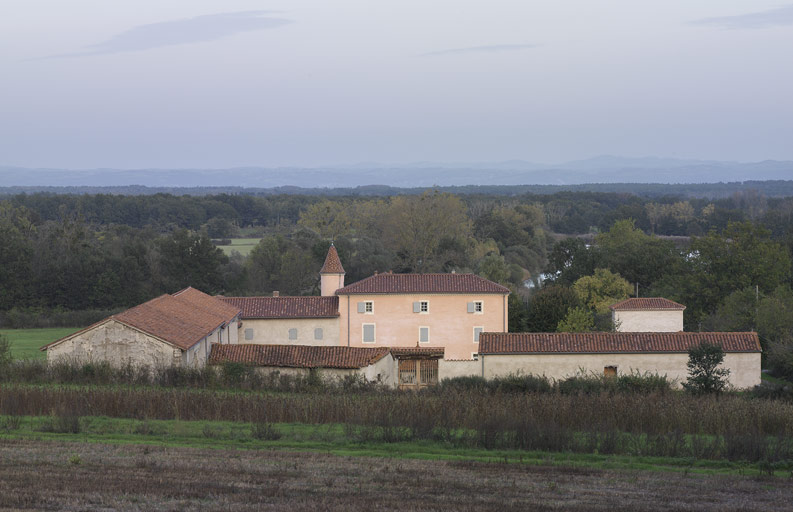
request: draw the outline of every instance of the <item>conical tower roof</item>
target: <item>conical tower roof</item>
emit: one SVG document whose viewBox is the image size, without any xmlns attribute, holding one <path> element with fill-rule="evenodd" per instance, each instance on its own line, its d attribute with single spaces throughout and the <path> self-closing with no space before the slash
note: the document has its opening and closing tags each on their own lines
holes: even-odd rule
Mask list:
<svg viewBox="0 0 793 512">
<path fill-rule="evenodd" d="M 345 271 L 341 263 L 337 250 L 333 244 L 331 243 L 323 266 L 319 274 L 345 274 Z"/>
</svg>

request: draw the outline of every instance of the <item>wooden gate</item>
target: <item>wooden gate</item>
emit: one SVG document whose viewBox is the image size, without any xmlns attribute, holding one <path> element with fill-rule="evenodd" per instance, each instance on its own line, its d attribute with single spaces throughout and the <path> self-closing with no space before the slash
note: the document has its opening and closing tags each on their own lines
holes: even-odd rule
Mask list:
<svg viewBox="0 0 793 512">
<path fill-rule="evenodd" d="M 399 389 L 418 389 L 437 384 L 438 380 L 438 359 L 399 359 Z"/>
</svg>

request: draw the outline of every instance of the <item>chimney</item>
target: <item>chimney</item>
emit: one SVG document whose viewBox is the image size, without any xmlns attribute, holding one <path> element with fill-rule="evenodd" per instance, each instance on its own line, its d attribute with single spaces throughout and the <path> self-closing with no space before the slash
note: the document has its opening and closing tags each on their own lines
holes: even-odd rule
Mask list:
<svg viewBox="0 0 793 512">
<path fill-rule="evenodd" d="M 272 297 L 278 297 L 280 296 L 280 292 L 276 290 L 272 292 Z"/>
<path fill-rule="evenodd" d="M 374 272 L 375 277 L 377 274 L 378 276 L 378 272 L 376 269 Z"/>
</svg>

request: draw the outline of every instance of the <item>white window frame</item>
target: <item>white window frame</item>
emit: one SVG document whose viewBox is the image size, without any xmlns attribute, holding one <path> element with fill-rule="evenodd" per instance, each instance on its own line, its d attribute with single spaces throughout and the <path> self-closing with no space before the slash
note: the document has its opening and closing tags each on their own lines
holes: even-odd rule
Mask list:
<svg viewBox="0 0 793 512">
<path fill-rule="evenodd" d="M 374 301 L 369 300 L 371 301 L 364 301 L 364 314 L 374 314 Z"/>
<path fill-rule="evenodd" d="M 477 329 L 481 329 L 480 336 L 483 331 L 484 333 L 484 327 L 482 326 L 474 326 L 473 329 L 473 342 L 475 343 L 479 343 L 479 341 L 476 336 L 476 331 Z"/>
<path fill-rule="evenodd" d="M 430 310 L 430 304 L 428 300 L 420 300 L 419 303 L 419 314 L 429 314 Z"/>
<path fill-rule="evenodd" d="M 483 303 L 484 302 L 480 300 L 478 301 L 472 301 L 474 305 L 474 314 L 483 314 L 484 310 Z"/>
<path fill-rule="evenodd" d="M 431 338 L 430 337 L 430 327 L 428 326 L 419 326 L 419 330 L 418 341 L 420 343 L 429 343 Z M 421 337 L 421 332 L 422 328 L 427 330 L 427 340 L 422 342 Z"/>
<path fill-rule="evenodd" d="M 374 323 L 363 323 L 362 326 L 361 335 L 361 339 L 362 343 L 370 344 L 372 343 L 376 343 L 376 324 Z M 373 338 L 375 338 L 371 341 L 366 341 L 365 338 L 365 326 L 372 326 L 373 330 Z"/>
</svg>

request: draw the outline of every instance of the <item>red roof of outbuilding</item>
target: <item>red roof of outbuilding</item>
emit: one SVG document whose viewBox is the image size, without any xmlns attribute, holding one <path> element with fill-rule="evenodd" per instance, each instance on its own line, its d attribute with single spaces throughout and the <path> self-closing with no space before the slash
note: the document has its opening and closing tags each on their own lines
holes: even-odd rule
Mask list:
<svg viewBox="0 0 793 512">
<path fill-rule="evenodd" d="M 290 297 L 285 296 L 281 297 L 217 297 L 228 304 L 240 309 L 242 319 L 267 319 L 290 318 L 330 318 L 339 316 L 337 296 L 322 297 L 318 296 Z"/>
<path fill-rule="evenodd" d="M 359 369 L 375 363 L 390 353 L 387 347 L 377 348 L 367 348 L 336 346 L 263 345 L 256 344 L 222 345 L 214 344 L 211 350 L 209 364 L 219 364 L 225 362 L 240 363 L 255 366 L 310 368 Z"/>
<path fill-rule="evenodd" d="M 664 298 L 630 298 L 609 306 L 611 310 L 617 310 L 636 311 L 649 310 L 683 310 L 687 307 L 683 305 Z"/>
<path fill-rule="evenodd" d="M 510 292 L 508 288 L 474 274 L 455 274 L 451 273 L 435 274 L 402 274 L 384 273 L 374 275 L 344 287 L 336 291 L 336 295 L 359 294 L 414 293 L 469 293 L 506 294 Z"/>
<path fill-rule="evenodd" d="M 166 294 L 107 318 L 90 326 L 44 346 L 40 350 L 45 350 L 49 347 L 75 335 L 87 331 L 108 321 L 114 320 L 163 340 L 183 350 L 190 348 L 224 324 L 230 322 L 241 311 L 233 306 L 193 288 L 188 288 L 173 295 Z"/>
<path fill-rule="evenodd" d="M 674 332 L 596 332 L 594 333 L 482 333 L 480 337 L 479 354 L 583 353 L 684 353 L 703 342 L 721 345 L 725 352 L 761 352 L 758 334 L 751 332 L 700 332 L 696 333 Z"/>
<path fill-rule="evenodd" d="M 333 274 L 341 274 L 345 273 L 344 269 L 341 263 L 337 250 L 333 244 L 330 245 L 324 264 L 320 271 L 320 274 L 324 274 L 328 273 Z"/>
</svg>

